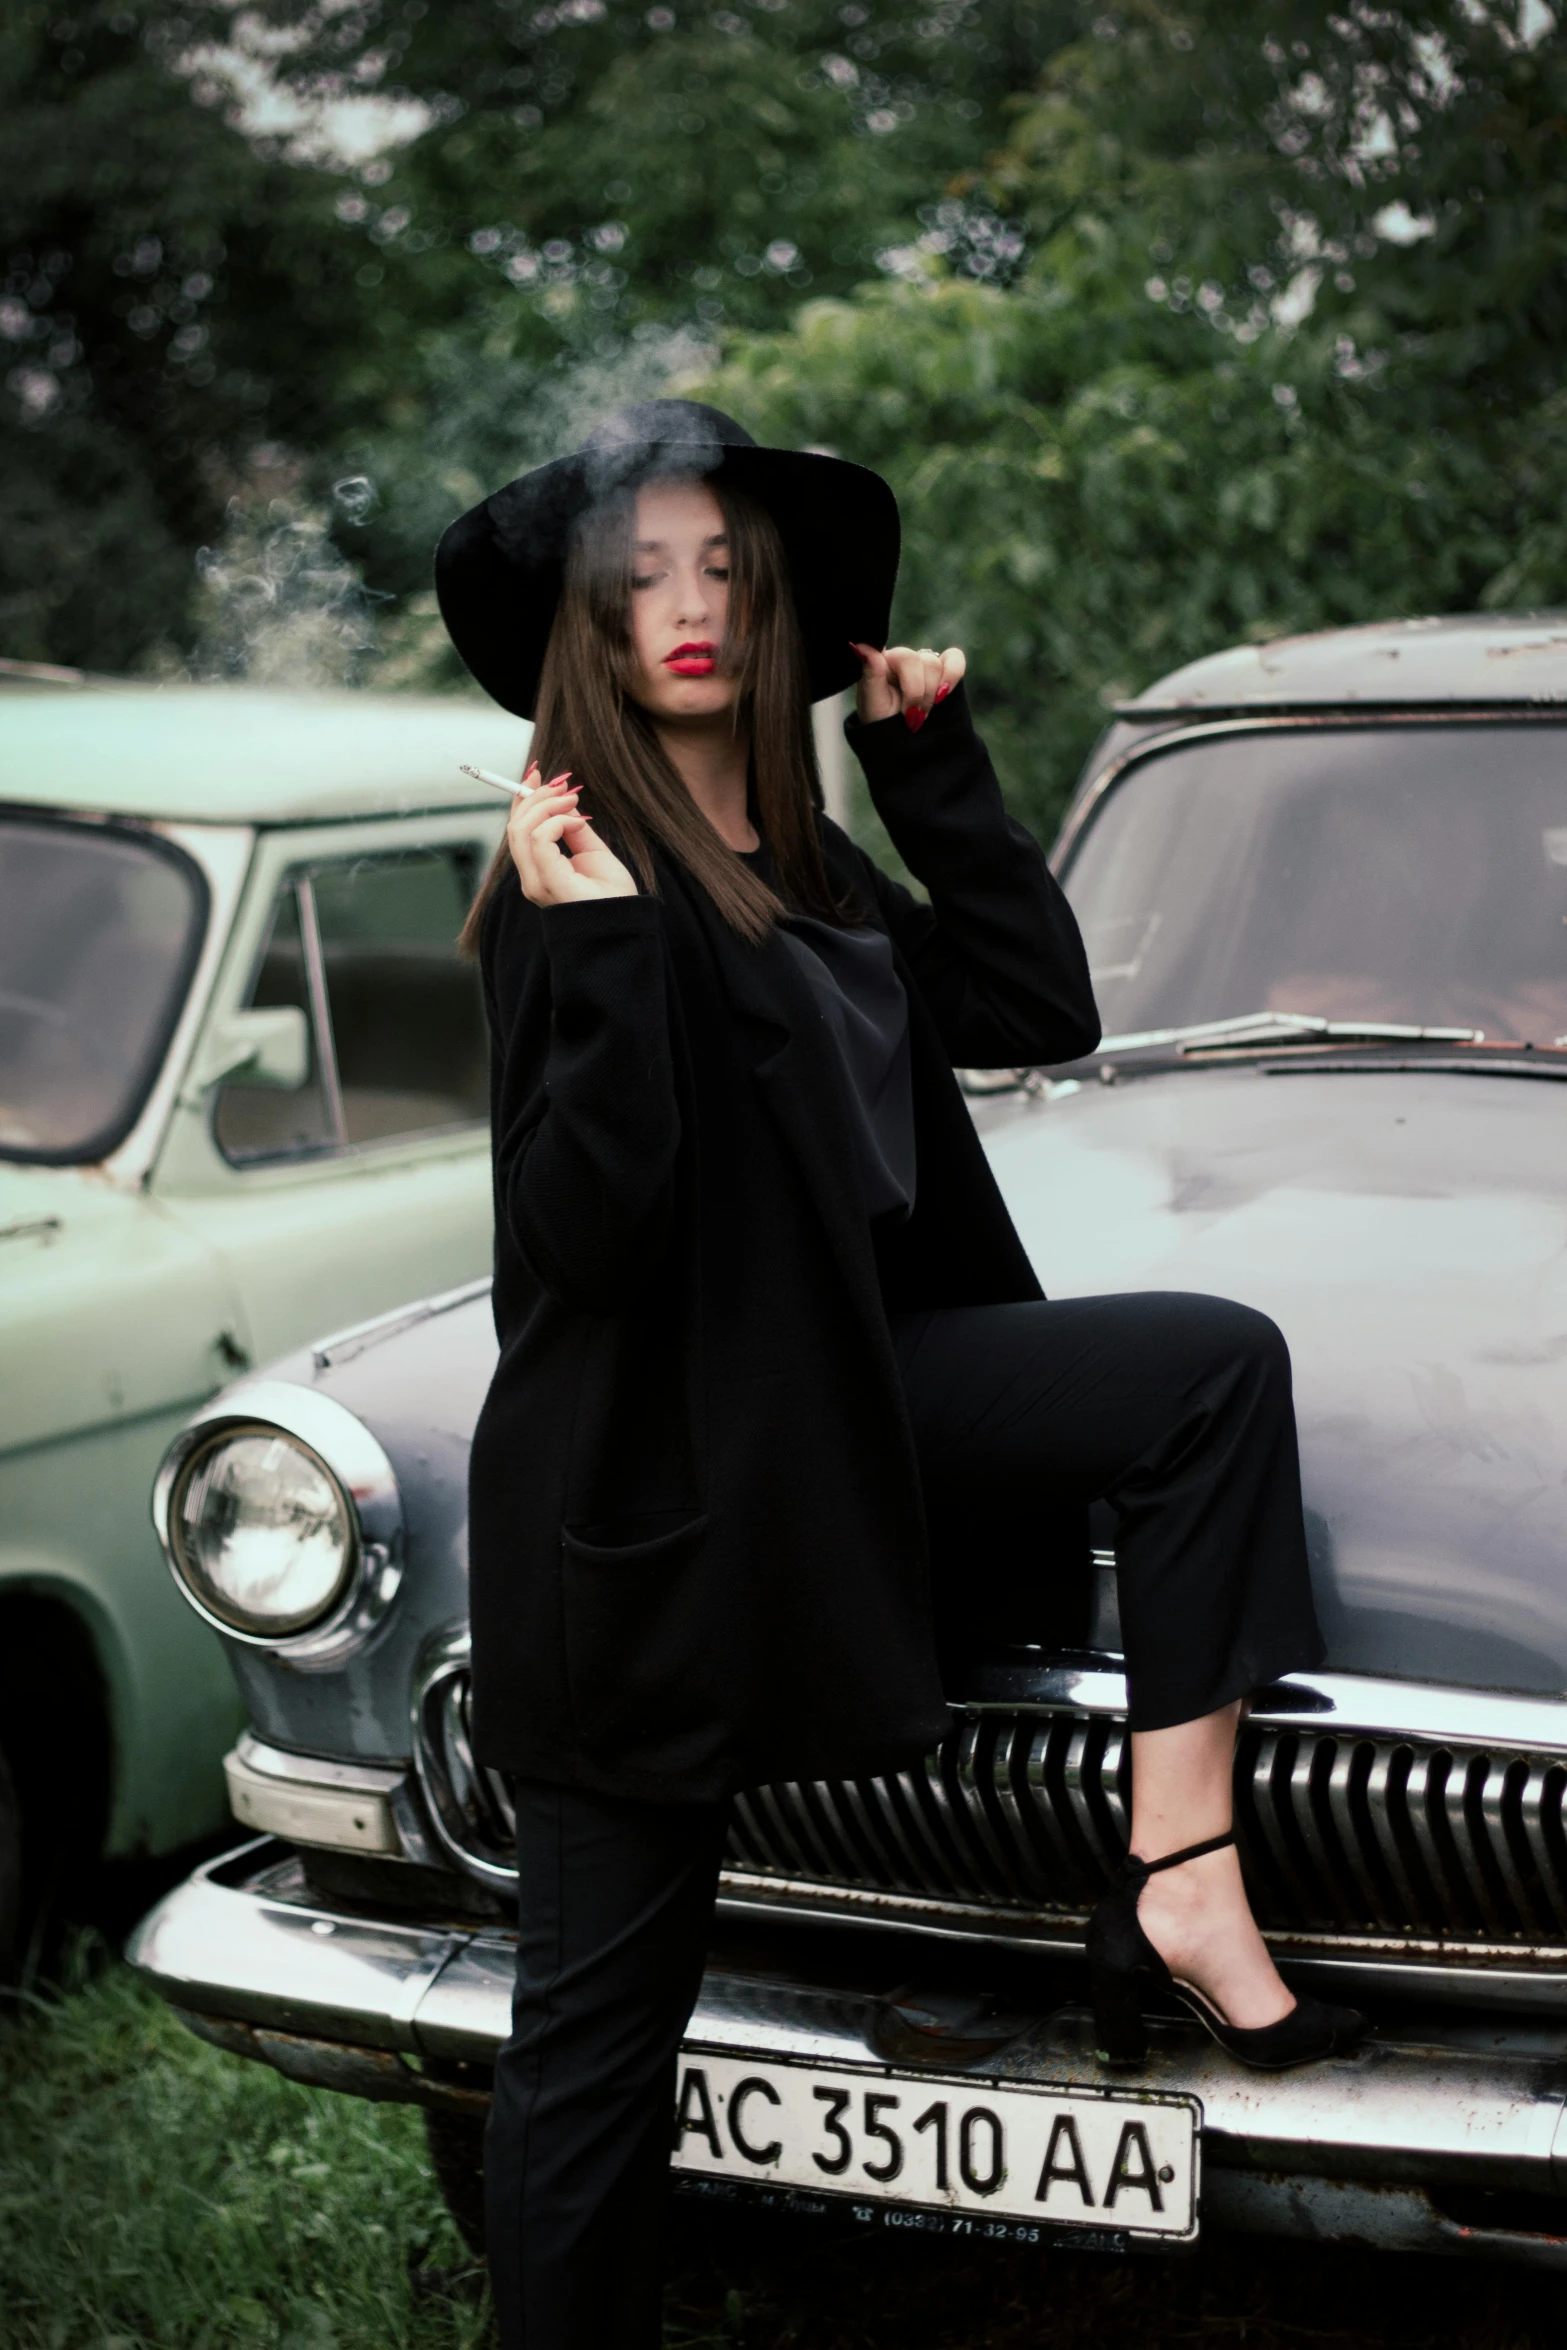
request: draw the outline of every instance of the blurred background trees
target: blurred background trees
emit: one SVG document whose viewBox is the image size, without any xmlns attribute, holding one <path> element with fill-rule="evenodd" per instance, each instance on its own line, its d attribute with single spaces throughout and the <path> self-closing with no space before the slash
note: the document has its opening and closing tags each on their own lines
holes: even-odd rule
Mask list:
<svg viewBox="0 0 1567 2350">
<path fill-rule="evenodd" d="M 222 528 L 226 501 L 240 485 L 298 465 L 353 425 L 357 412 L 356 256 L 342 234 L 327 181 L 265 154 L 193 96 L 165 27 L 128 10 L 18 7 L 0 13 L 0 247 L 7 271 L 0 312 L 6 393 L 0 437 L 0 653 L 119 670 L 186 632 L 197 584 L 195 553 Z"/>
<path fill-rule="evenodd" d="M 1567 347 L 1567 45 L 1544 10 L 1459 5 L 1350 12 L 1292 0 L 1119 8 L 1053 57 L 977 182 L 1025 239 L 1025 264 L 1005 290 L 958 283 L 927 236 L 891 280 L 804 311 L 786 333 L 737 337 L 715 382 L 761 434 L 835 444 L 888 472 L 914 518 L 898 617 L 919 635 L 955 635 L 972 647 L 1009 781 L 1042 821 L 1052 817 L 1107 706 L 1174 664 L 1233 641 L 1412 612 L 1537 606 L 1567 599 L 1567 397 L 1560 388 Z"/>
<path fill-rule="evenodd" d="M 928 0 L 738 0 L 732 9 L 601 0 L 324 0 L 150 8 L 20 4 L 0 31 L 0 197 L 10 273 L 0 315 L 9 360 L 0 473 L 0 653 L 111 668 L 254 661 L 257 631 L 231 625 L 236 593 L 299 603 L 317 579 L 337 618 L 318 640 L 382 683 L 457 681 L 427 597 L 429 546 L 449 516 L 631 395 L 696 387 L 730 406 L 762 437 L 832 447 L 884 470 L 903 499 L 908 545 L 895 625 L 917 641 L 965 641 L 1012 797 L 1047 824 L 1108 704 L 1176 662 L 1234 639 L 1390 614 L 1567 599 L 1567 396 L 1558 389 L 1567 312 L 1567 39 L 1541 0 L 1326 5 L 1314 0 Z"/>
</svg>

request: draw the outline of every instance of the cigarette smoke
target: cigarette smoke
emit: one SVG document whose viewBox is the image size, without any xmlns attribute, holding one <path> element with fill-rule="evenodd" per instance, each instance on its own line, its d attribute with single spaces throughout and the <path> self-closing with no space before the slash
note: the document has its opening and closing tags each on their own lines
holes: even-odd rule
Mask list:
<svg viewBox="0 0 1567 2350">
<path fill-rule="evenodd" d="M 625 406 L 671 394 L 682 381 L 705 372 L 716 362 L 715 348 L 688 329 L 641 329 L 614 347 L 558 364 L 537 378 L 526 415 L 518 419 L 516 473 L 577 448 L 596 427 Z"/>
<path fill-rule="evenodd" d="M 336 482 L 329 507 L 286 482 L 276 495 L 239 495 L 229 500 L 222 539 L 198 555 L 197 641 L 181 672 L 191 678 L 286 688 L 442 689 L 465 682 L 429 591 L 396 601 L 366 586 L 361 567 L 341 545 L 369 522 L 416 548 L 430 548 L 454 514 L 516 475 L 578 446 L 596 424 L 630 402 L 661 396 L 712 364 L 713 350 L 690 331 L 643 328 L 624 340 L 538 368 L 509 355 L 496 360 L 461 336 L 451 336 L 432 364 L 427 412 L 414 436 L 358 451 L 363 468 Z"/>
<path fill-rule="evenodd" d="M 334 545 L 326 513 L 292 492 L 255 503 L 231 499 L 221 543 L 198 553 L 198 639 L 187 670 L 196 679 L 301 688 L 357 686 L 370 680 L 380 650 L 374 598 L 357 569 Z"/>
</svg>

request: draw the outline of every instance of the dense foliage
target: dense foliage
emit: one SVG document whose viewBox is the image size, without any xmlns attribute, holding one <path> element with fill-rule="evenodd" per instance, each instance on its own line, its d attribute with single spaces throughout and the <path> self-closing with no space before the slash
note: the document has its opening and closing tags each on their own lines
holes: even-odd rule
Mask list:
<svg viewBox="0 0 1567 2350">
<path fill-rule="evenodd" d="M 344 238 L 324 181 L 259 154 L 212 110 L 195 105 L 162 37 L 132 10 L 88 5 L 73 15 L 26 3 L 0 11 L 0 250 L 6 258 L 0 336 L 8 354 L 0 453 L 0 653 L 111 668 L 132 664 L 165 631 L 178 634 L 192 596 L 196 547 L 220 528 L 226 497 L 271 454 L 321 447 L 356 414 L 355 254 Z"/>
<path fill-rule="evenodd" d="M 374 85 L 424 104 L 432 124 L 352 217 L 373 250 L 447 255 L 418 273 L 427 304 L 474 294 L 473 258 L 512 287 L 578 287 L 591 314 L 614 321 L 693 316 L 708 325 L 782 323 L 804 290 L 844 293 L 875 269 L 877 253 L 908 238 L 918 212 L 1000 141 L 1006 106 L 1075 29 L 1073 0 L 935 0 L 923 11 L 879 0 L 738 0 L 737 7 L 647 6 L 644 0 L 451 0 L 361 0 L 350 8 L 269 0 L 246 17 L 287 28 L 291 44 L 276 66 L 291 88 L 319 97 Z M 992 214 L 983 202 L 958 222 L 968 265 L 987 273 L 1005 258 L 991 249 Z M 234 22 L 225 0 L 186 0 L 182 15 L 192 34 L 222 39 Z"/>
<path fill-rule="evenodd" d="M 940 0 L 919 23 L 868 6 L 761 0 L 742 17 L 578 0 L 543 9 L 496 0 L 371 0 L 350 9 L 283 0 L 239 14 L 225 1 L 18 0 L 0 26 L 0 339 L 10 347 L 0 437 L 0 652 L 121 668 L 197 627 L 195 553 L 219 531 L 226 502 L 320 497 L 347 479 L 334 522 L 380 592 L 422 588 L 434 533 L 462 499 L 568 437 L 584 402 L 654 385 L 734 322 L 781 325 L 807 291 L 848 292 L 1001 134 L 1004 104 L 1069 29 L 1069 0 Z M 247 68 L 310 109 L 378 92 L 422 109 L 423 135 L 354 167 L 323 138 L 252 130 L 239 104 Z M 966 268 L 983 276 L 1006 268 L 1010 248 L 984 199 L 948 205 Z"/>
<path fill-rule="evenodd" d="M 289 533 L 290 593 L 346 574 L 322 558 L 312 499 L 384 607 L 382 678 L 455 678 L 426 597 L 429 544 L 452 512 L 631 393 L 704 382 L 763 436 L 832 446 L 884 469 L 903 498 L 909 539 L 898 628 L 967 643 L 1012 791 L 1045 821 L 1110 701 L 1179 660 L 1239 637 L 1415 610 L 1539 604 L 1567 596 L 1567 408 L 1556 384 L 1567 308 L 1567 187 L 1557 166 L 1567 105 L 1567 38 L 1541 0 L 1254 0 L 935 0 L 923 14 L 871 0 L 738 0 L 733 10 L 609 0 L 370 0 L 133 8 L 96 0 L 66 18 L 23 4 L 0 34 L 0 199 L 13 266 L 0 326 L 14 347 L 0 485 L 0 651 L 120 666 L 189 642 L 204 622 L 191 557 L 230 506 L 228 563 L 207 564 L 206 626 L 216 584 L 281 573 L 267 530 Z M 229 102 L 245 43 L 302 116 L 370 91 L 418 108 L 419 136 L 355 166 L 318 133 L 246 131 Z"/>
<path fill-rule="evenodd" d="M 1015 796 L 1048 822 L 1108 704 L 1178 662 L 1234 640 L 1408 612 L 1536 605 L 1567 597 L 1567 400 L 1558 388 L 1567 288 L 1567 189 L 1553 163 L 1567 109 L 1567 46 L 1547 23 L 1532 47 L 1515 37 L 1516 12 L 1456 5 L 1342 16 L 1299 0 L 1263 0 L 1240 21 L 1221 0 L 1172 9 L 1144 0 L 1058 56 L 986 174 L 990 194 L 1028 225 L 1029 265 L 1008 291 L 951 283 L 938 264 L 804 312 L 788 332 L 738 341 L 715 388 L 766 435 L 834 445 L 887 471 L 912 523 L 898 620 L 914 636 L 968 643 Z"/>
</svg>

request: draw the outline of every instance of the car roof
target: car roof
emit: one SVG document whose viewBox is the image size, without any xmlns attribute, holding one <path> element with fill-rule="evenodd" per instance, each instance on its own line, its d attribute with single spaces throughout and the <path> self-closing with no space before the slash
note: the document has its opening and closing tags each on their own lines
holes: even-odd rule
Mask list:
<svg viewBox="0 0 1567 2350">
<path fill-rule="evenodd" d="M 500 797 L 459 773 L 461 760 L 514 776 L 522 771 L 530 732 L 525 722 L 472 695 L 422 696 L 372 692 L 286 692 L 236 686 L 16 683 L 0 691 L 0 802 L 174 821 L 274 825 L 368 817 L 418 809 L 503 808 Z"/>
<path fill-rule="evenodd" d="M 1567 703 L 1567 614 L 1413 618 L 1295 636 L 1234 648 L 1197 660 L 1161 678 L 1118 709 L 1127 718 L 1172 712 L 1420 705 L 1510 705 L 1527 709 Z"/>
</svg>

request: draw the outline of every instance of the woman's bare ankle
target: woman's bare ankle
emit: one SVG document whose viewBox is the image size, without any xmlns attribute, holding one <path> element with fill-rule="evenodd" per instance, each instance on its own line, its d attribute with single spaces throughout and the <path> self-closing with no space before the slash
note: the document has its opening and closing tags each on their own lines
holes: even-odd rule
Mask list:
<svg viewBox="0 0 1567 2350">
<path fill-rule="evenodd" d="M 1233 1849 L 1151 1876 L 1138 1901 L 1139 1924 L 1174 1976 L 1201 1991 L 1230 2023 L 1246 2030 L 1273 2023 L 1289 2012 L 1296 2002 L 1279 1976 L 1253 1917 Z"/>
<path fill-rule="evenodd" d="M 1144 1932 L 1173 1974 L 1199 1990 L 1239 2029 L 1257 2028 L 1281 2019 L 1295 2003 L 1277 1973 L 1253 1918 L 1233 1844 L 1149 1876 L 1137 1909 Z M 1226 1833 L 1232 1822 L 1234 1750 L 1241 1708 L 1233 1703 L 1206 1715 L 1164 1729 L 1132 1732 L 1133 1776 L 1132 1851 L 1151 1861 Z"/>
</svg>

